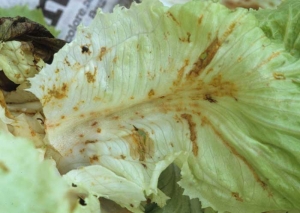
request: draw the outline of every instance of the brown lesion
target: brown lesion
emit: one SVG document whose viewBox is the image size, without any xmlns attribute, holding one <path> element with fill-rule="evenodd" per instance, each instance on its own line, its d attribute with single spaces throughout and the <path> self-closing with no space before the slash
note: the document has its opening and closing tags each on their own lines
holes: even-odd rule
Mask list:
<svg viewBox="0 0 300 213">
<path fill-rule="evenodd" d="M 215 39 L 200 55 L 197 60 L 193 65 L 192 69 L 190 71 L 187 75 L 188 80 L 189 79 L 192 79 L 198 76 L 210 63 L 215 56 L 221 45 L 221 42 L 217 39 Z"/>
<path fill-rule="evenodd" d="M 238 201 L 243 202 L 243 199 L 238 192 L 232 192 L 231 195 L 233 197 Z"/>
<path fill-rule="evenodd" d="M 99 162 L 99 157 L 96 155 L 94 155 L 89 158 L 90 163 L 94 163 Z"/>
<path fill-rule="evenodd" d="M 255 2 L 250 1 L 246 0 L 239 1 L 227 0 L 223 0 L 222 3 L 227 7 L 230 9 L 234 9 L 240 7 L 249 9 L 251 8 L 257 10 L 260 8 L 260 5 Z"/>
<path fill-rule="evenodd" d="M 96 143 L 99 141 L 97 140 L 87 140 L 83 143 L 87 144 L 91 144 Z"/>
<path fill-rule="evenodd" d="M 148 97 L 149 99 L 155 95 L 155 93 L 153 89 L 151 89 L 148 93 Z"/>
<path fill-rule="evenodd" d="M 102 61 L 103 57 L 107 52 L 108 51 L 106 47 L 101 47 L 99 55 L 99 60 Z"/>
<path fill-rule="evenodd" d="M 130 147 L 130 153 L 131 157 L 140 159 L 139 160 L 139 161 L 143 162 L 147 159 L 145 158 L 151 158 L 152 155 L 153 157 L 154 151 L 154 144 L 152 140 L 149 136 L 149 133 L 140 128 L 138 128 L 135 126 L 133 126 L 133 128 L 132 133 L 128 136 L 126 137 Z"/>
<path fill-rule="evenodd" d="M 86 54 L 90 55 L 91 53 L 90 49 L 89 48 L 90 45 L 81 45 L 81 52 L 82 54 Z"/>
<path fill-rule="evenodd" d="M 252 174 L 254 178 L 263 189 L 264 190 L 267 192 L 269 197 L 271 197 L 273 196 L 271 191 L 268 187 L 268 186 L 259 176 L 255 169 L 247 160 L 247 159 L 238 152 L 235 147 L 230 144 L 227 140 L 210 121 L 206 117 L 202 117 L 202 124 L 203 126 L 206 125 L 210 127 L 213 131 L 214 133 L 226 147 L 230 150 L 232 154 L 242 161 Z M 237 195 L 236 193 L 235 195 Z"/>
<path fill-rule="evenodd" d="M 52 89 L 48 89 L 48 94 L 43 97 L 42 100 L 43 104 L 45 104 L 49 102 L 52 98 L 58 99 L 62 99 L 68 97 L 67 95 L 68 91 L 69 87 L 68 89 L 68 85 L 67 83 L 63 83 L 60 88 L 55 86 L 54 84 Z"/>
<path fill-rule="evenodd" d="M 257 69 L 261 67 L 266 64 L 267 64 L 272 60 L 278 57 L 278 55 L 279 57 L 281 53 L 279 52 L 273 52 L 268 58 L 264 60 L 256 67 L 254 68 Z"/>
<path fill-rule="evenodd" d="M 178 86 L 183 79 L 183 75 L 187 66 L 189 65 L 189 59 L 185 59 L 184 62 L 183 66 L 179 69 L 177 73 L 177 77 L 175 81 L 173 83 L 174 86 Z"/>
<path fill-rule="evenodd" d="M 198 155 L 198 148 L 199 150 L 197 143 L 197 136 L 196 123 L 193 122 L 192 116 L 193 115 L 189 114 L 183 113 L 185 114 L 181 114 L 181 118 L 185 119 L 187 121 L 190 133 L 190 139 L 192 143 L 192 151 L 195 157 L 196 156 Z"/>
<path fill-rule="evenodd" d="M 179 41 L 184 42 L 190 43 L 191 41 L 190 37 L 191 39 L 191 33 L 187 32 L 186 35 L 187 33 L 186 37 L 183 37 L 179 38 Z"/>
<path fill-rule="evenodd" d="M 210 93 L 211 96 L 222 97 L 227 96 L 232 97 L 236 100 L 237 100 L 236 96 L 237 96 L 238 89 L 235 83 L 233 82 L 224 80 L 222 74 L 218 74 L 211 80 L 209 84 L 211 92 Z"/>
<path fill-rule="evenodd" d="M 217 101 L 209 94 L 205 94 L 203 98 L 205 100 L 209 101 L 211 103 L 216 103 Z"/>
<path fill-rule="evenodd" d="M 286 78 L 284 74 L 282 73 L 278 73 L 274 72 L 273 75 L 273 77 L 277 80 L 285 80 Z"/>
<path fill-rule="evenodd" d="M 9 168 L 5 165 L 6 164 L 0 161 L 0 170 L 1 170 L 6 173 L 10 172 L 9 171 Z"/>
<path fill-rule="evenodd" d="M 176 24 L 180 25 L 180 23 L 170 11 L 169 10 L 166 14 L 168 18 L 169 16 Z"/>
<path fill-rule="evenodd" d="M 95 68 L 93 73 L 91 72 L 87 72 L 85 73 L 86 79 L 88 83 L 94 83 L 96 81 L 97 69 Z"/>
</svg>

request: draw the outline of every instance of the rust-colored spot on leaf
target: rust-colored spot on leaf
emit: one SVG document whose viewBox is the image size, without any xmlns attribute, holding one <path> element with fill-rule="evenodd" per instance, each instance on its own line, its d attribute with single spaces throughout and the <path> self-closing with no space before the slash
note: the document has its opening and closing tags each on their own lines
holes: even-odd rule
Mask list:
<svg viewBox="0 0 300 213">
<path fill-rule="evenodd" d="M 85 152 L 85 148 L 83 148 L 78 151 L 82 154 Z"/>
<path fill-rule="evenodd" d="M 248 168 L 251 172 L 253 174 L 254 178 L 264 190 L 268 192 L 268 196 L 272 197 L 272 193 L 268 188 L 267 184 L 263 181 L 260 178 L 258 174 L 253 167 L 247 160 L 247 159 L 238 152 L 223 136 L 215 126 L 205 117 L 203 117 L 202 120 L 202 124 L 210 126 L 213 131 L 215 134 L 222 142 L 226 147 L 228 147 L 232 154 L 234 155 L 242 161 Z"/>
<path fill-rule="evenodd" d="M 238 99 L 235 97 L 238 90 L 235 84 L 232 82 L 224 80 L 221 74 L 218 74 L 213 78 L 209 84 L 209 86 L 212 86 L 210 94 L 210 96 L 214 96 L 221 97 L 228 96 L 232 97 L 236 100 Z"/>
<path fill-rule="evenodd" d="M 83 134 L 79 134 L 79 138 L 80 136 L 81 138 L 85 136 Z"/>
<path fill-rule="evenodd" d="M 36 136 L 36 132 L 35 131 L 31 129 L 30 132 L 30 133 L 32 137 Z"/>
<path fill-rule="evenodd" d="M 97 155 L 93 155 L 93 156 L 89 158 L 91 164 L 92 163 L 100 161 L 99 160 L 98 156 Z"/>
<path fill-rule="evenodd" d="M 181 114 L 181 117 L 187 121 L 189 127 L 190 133 L 190 139 L 192 143 L 192 151 L 195 156 L 199 155 L 198 154 L 198 150 L 197 139 L 196 124 L 195 124 L 192 119 L 192 115 L 188 114 L 184 113 L 186 114 Z"/>
<path fill-rule="evenodd" d="M 48 94 L 43 97 L 42 100 L 43 104 L 45 104 L 49 102 L 52 98 L 61 99 L 66 98 L 67 96 L 68 89 L 68 85 L 65 83 L 63 83 L 61 87 L 62 88 L 57 88 L 54 84 L 52 89 L 48 89 Z"/>
<path fill-rule="evenodd" d="M 277 80 L 285 80 L 286 78 L 284 74 L 282 73 L 273 73 L 273 77 Z"/>
<path fill-rule="evenodd" d="M 268 58 L 260 63 L 256 68 L 256 69 L 261 67 L 266 64 L 267 64 L 272 60 L 280 55 L 280 52 L 273 52 Z"/>
<path fill-rule="evenodd" d="M 186 42 L 189 43 L 191 42 L 190 37 L 191 37 L 191 33 L 187 32 L 187 36 L 185 37 L 180 38 L 178 39 L 182 42 Z"/>
<path fill-rule="evenodd" d="M 20 73 L 16 74 L 13 76 L 18 79 L 22 76 L 21 75 Z"/>
<path fill-rule="evenodd" d="M 90 144 L 98 142 L 97 140 L 87 140 L 83 143 L 88 144 Z"/>
<path fill-rule="evenodd" d="M 88 83 L 94 83 L 96 81 L 97 69 L 95 69 L 93 73 L 91 72 L 86 72 L 85 75 Z"/>
<path fill-rule="evenodd" d="M 198 76 L 201 72 L 203 70 L 207 67 L 212 60 L 216 54 L 221 45 L 218 39 L 215 39 L 198 58 L 196 62 L 194 63 L 193 67 L 189 73 L 187 74 L 187 78 L 192 79 Z"/>
<path fill-rule="evenodd" d="M 180 25 L 180 23 L 170 11 L 167 12 L 167 17 L 171 18 L 173 21 L 179 25 Z"/>
<path fill-rule="evenodd" d="M 92 123 L 91 126 L 95 126 L 99 123 L 96 121 Z"/>
<path fill-rule="evenodd" d="M 214 100 L 210 94 L 205 94 L 203 98 L 205 100 L 209 101 L 211 103 L 216 103 L 217 101 L 215 99 Z"/>
<path fill-rule="evenodd" d="M 65 119 L 65 116 L 63 115 L 62 114 L 61 119 Z"/>
<path fill-rule="evenodd" d="M 201 25 L 203 20 L 203 15 L 201 15 L 198 19 L 198 25 Z"/>
<path fill-rule="evenodd" d="M 102 61 L 103 57 L 107 52 L 107 48 L 105 47 L 101 47 L 99 55 L 99 60 Z"/>
<path fill-rule="evenodd" d="M 240 196 L 238 192 L 232 192 L 231 195 L 238 201 L 243 202 L 243 200 Z"/>
<path fill-rule="evenodd" d="M 3 172 L 8 173 L 9 172 L 9 168 L 2 162 L 0 160 L 0 168 Z"/>
<path fill-rule="evenodd" d="M 99 133 L 101 133 L 101 129 L 99 128 L 97 128 L 96 132 Z"/>
<path fill-rule="evenodd" d="M 134 158 L 139 158 L 139 161 L 146 161 L 144 160 L 148 157 L 151 157 L 154 153 L 154 144 L 152 140 L 149 136 L 148 132 L 146 132 L 142 129 L 140 129 L 134 126 L 134 128 L 132 132 L 133 133 L 128 136 L 129 137 L 127 141 L 129 142 L 130 148 L 130 155 Z"/>
<path fill-rule="evenodd" d="M 227 7 L 231 9 L 234 9 L 238 7 L 248 8 L 248 9 L 252 8 L 253 9 L 258 10 L 260 6 L 258 5 L 260 4 L 254 3 L 256 2 L 246 0 L 242 1 L 237 1 L 227 0 L 223 0 L 223 4 Z"/>
<path fill-rule="evenodd" d="M 173 83 L 174 86 L 178 86 L 183 79 L 183 75 L 186 68 L 189 64 L 189 60 L 187 59 L 184 60 L 184 65 L 179 69 L 177 73 L 177 77 L 175 81 Z"/>
<path fill-rule="evenodd" d="M 73 107 L 74 112 L 75 111 L 78 111 L 78 107 L 74 106 L 76 107 Z"/>
<path fill-rule="evenodd" d="M 148 93 L 148 98 L 150 98 L 155 95 L 155 93 L 153 89 L 151 89 Z"/>
<path fill-rule="evenodd" d="M 71 65 L 67 58 L 67 56 L 64 60 L 64 64 L 65 64 L 70 67 Z M 58 69 L 57 68 L 57 70 L 58 70 Z"/>
</svg>

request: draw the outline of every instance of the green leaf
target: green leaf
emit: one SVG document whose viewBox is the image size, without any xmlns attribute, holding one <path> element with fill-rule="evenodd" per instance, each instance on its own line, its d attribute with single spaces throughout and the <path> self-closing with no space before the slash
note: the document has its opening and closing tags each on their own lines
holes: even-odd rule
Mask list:
<svg viewBox="0 0 300 213">
<path fill-rule="evenodd" d="M 74 41 L 63 47 L 55 57 L 51 66 L 47 66 L 30 81 L 32 86 L 30 90 L 41 100 L 46 118 L 45 124 L 47 141 L 59 153 L 56 159 L 60 172 L 67 173 L 82 167 L 87 171 L 91 168 L 100 168 L 97 175 L 90 172 L 82 173 L 82 185 L 92 186 L 98 178 L 101 184 L 101 170 L 109 170 L 111 178 L 123 178 L 130 183 L 134 183 L 143 195 L 139 196 L 138 202 L 145 198 L 163 206 L 167 198 L 157 187 L 159 175 L 173 162 L 181 169 L 182 178 L 179 183 L 188 197 L 200 199 L 203 208 L 210 207 L 220 212 L 233 212 L 253 213 L 274 210 L 285 210 L 300 209 L 300 131 L 300 97 L 299 82 L 300 62 L 285 49 L 282 44 L 269 39 L 259 26 L 259 21 L 246 9 L 230 10 L 218 3 L 194 1 L 169 8 L 154 0 L 146 0 L 139 4 L 134 4 L 130 10 L 118 8 L 111 14 L 98 13 L 92 24 L 88 27 L 81 26 Z M 111 192 L 107 197 L 114 196 L 116 186 L 108 185 L 106 190 Z M 131 203 L 122 199 L 115 202 L 129 208 Z M 139 212 L 144 203 L 139 206 L 134 203 L 132 210 Z M 131 197 L 127 190 L 122 190 L 122 197 Z M 96 188 L 97 194 L 101 195 L 101 191 Z M 80 171 L 76 179 L 80 180 Z M 89 174 L 92 178 L 84 178 Z"/>
<path fill-rule="evenodd" d="M 1 131 L 0 136 L 0 199 L 1 211 L 13 213 L 26 213 L 30 212 L 35 213 L 47 212 L 56 213 L 101 213 L 98 199 L 84 189 L 76 188 L 71 189 L 60 175 L 55 167 L 55 162 L 48 160 L 43 160 L 43 151 L 35 148 L 30 141 L 22 138 L 18 138 Z"/>
<path fill-rule="evenodd" d="M 187 196 L 181 195 L 183 194 L 183 190 L 177 183 L 181 178 L 180 172 L 179 168 L 172 163 L 167 169 L 163 171 L 159 179 L 158 189 L 159 188 L 171 199 L 167 200 L 166 205 L 162 208 L 153 203 L 147 206 L 146 205 L 145 213 L 172 213 L 176 212 L 185 213 L 208 213 L 201 209 L 201 205 L 198 199 L 191 199 Z"/>
<path fill-rule="evenodd" d="M 289 51 L 294 57 L 299 58 L 300 56 L 300 24 L 299 26 L 300 18 L 300 12 L 298 8 L 300 7 L 300 2 L 297 0 L 284 0 L 278 7 L 278 9 L 274 10 L 269 9 L 265 10 L 251 11 L 256 16 L 259 21 L 259 25 L 268 37 L 284 45 L 287 51 Z"/>
</svg>

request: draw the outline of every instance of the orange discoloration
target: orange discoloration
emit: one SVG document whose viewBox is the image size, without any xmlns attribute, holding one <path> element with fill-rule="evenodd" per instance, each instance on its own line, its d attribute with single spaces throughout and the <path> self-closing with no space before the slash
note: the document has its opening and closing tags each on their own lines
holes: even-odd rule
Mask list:
<svg viewBox="0 0 300 213">
<path fill-rule="evenodd" d="M 231 23 L 225 32 L 223 36 L 223 40 L 225 40 L 225 38 L 227 38 L 233 31 L 236 26 L 236 23 L 238 22 L 235 22 Z"/>
<path fill-rule="evenodd" d="M 99 128 L 97 128 L 96 132 L 99 133 L 101 133 L 101 129 Z"/>
<path fill-rule="evenodd" d="M 0 168 L 3 172 L 8 173 L 9 172 L 9 168 L 2 162 L 0 160 Z"/>
<path fill-rule="evenodd" d="M 183 75 L 186 68 L 189 64 L 189 59 L 185 59 L 184 64 L 178 71 L 177 73 L 177 77 L 175 81 L 173 82 L 173 86 L 177 86 L 181 83 L 183 79 Z"/>
<path fill-rule="evenodd" d="M 146 161 L 144 160 L 148 157 L 151 157 L 154 153 L 154 144 L 150 137 L 149 136 L 148 132 L 145 132 L 144 130 L 134 127 L 134 131 L 133 129 L 132 134 L 129 135 L 127 141 L 129 142 L 130 148 L 130 155 L 134 158 L 138 158 L 140 162 L 141 161 Z"/>
<path fill-rule="evenodd" d="M 191 42 L 190 37 L 191 37 L 191 33 L 187 32 L 187 37 L 183 37 L 178 39 L 182 42 L 185 42 L 190 43 Z"/>
<path fill-rule="evenodd" d="M 197 138 L 196 125 L 193 121 L 192 119 L 192 115 L 188 114 L 181 114 L 181 117 L 187 121 L 189 127 L 190 133 L 190 139 L 192 143 L 192 151 L 195 157 L 196 156 L 198 155 L 198 151 Z"/>
<path fill-rule="evenodd" d="M 221 44 L 219 40 L 217 39 L 216 38 L 198 58 L 198 60 L 194 63 L 193 67 L 189 73 L 187 74 L 187 78 L 192 79 L 193 79 L 199 75 L 207 66 L 212 60 L 219 49 Z"/>
<path fill-rule="evenodd" d="M 219 96 L 217 97 L 229 96 L 234 98 L 237 100 L 235 97 L 236 94 L 238 90 L 236 85 L 232 82 L 223 80 L 223 78 L 221 74 L 219 74 L 215 76 L 209 84 L 209 86 L 212 86 L 210 94 L 212 96 Z"/>
<path fill-rule="evenodd" d="M 89 158 L 90 162 L 90 163 L 94 163 L 99 161 L 99 159 L 97 155 L 93 155 L 93 156 Z"/>
<path fill-rule="evenodd" d="M 97 140 L 87 140 L 83 143 L 88 144 L 92 144 L 98 142 Z"/>
<path fill-rule="evenodd" d="M 61 87 L 62 88 L 56 88 L 56 86 L 54 85 L 52 90 L 50 90 L 49 89 L 48 94 L 51 96 L 57 99 L 61 99 L 67 97 L 67 94 L 66 94 L 68 91 L 68 85 L 65 83 L 63 83 Z"/>
<path fill-rule="evenodd" d="M 68 65 L 66 66 L 71 66 L 71 65 L 67 58 L 64 59 L 64 64 Z"/>
<path fill-rule="evenodd" d="M 86 78 L 88 83 L 94 83 L 96 80 L 97 73 L 97 69 L 95 69 L 93 73 L 91 72 L 89 72 L 85 73 Z"/>
<path fill-rule="evenodd" d="M 150 98 L 155 95 L 155 93 L 153 89 L 151 89 L 148 93 L 148 98 Z"/>
<path fill-rule="evenodd" d="M 36 136 L 36 132 L 35 131 L 31 129 L 30 132 L 30 133 L 32 137 Z"/>
<path fill-rule="evenodd" d="M 91 126 L 95 126 L 99 123 L 96 121 L 92 123 Z"/>
<path fill-rule="evenodd" d="M 21 77 L 21 74 L 17 73 L 19 74 L 14 74 L 14 77 L 18 79 Z"/>
<path fill-rule="evenodd" d="M 75 111 L 78 111 L 78 107 L 74 106 L 76 107 L 73 107 L 74 112 Z"/>
<path fill-rule="evenodd" d="M 286 78 L 284 74 L 282 73 L 273 73 L 273 77 L 277 80 L 285 80 Z"/>
<path fill-rule="evenodd" d="M 198 25 L 201 25 L 203 20 L 203 15 L 201 15 L 198 19 Z"/>
<path fill-rule="evenodd" d="M 280 55 L 280 52 L 275 52 L 273 53 L 265 60 L 260 63 L 256 68 L 256 69 L 261 67 L 266 64 L 267 64 L 272 60 Z"/>
<path fill-rule="evenodd" d="M 63 83 L 61 87 L 62 88 L 57 88 L 54 84 L 52 89 L 48 89 L 48 94 L 43 97 L 42 100 L 43 104 L 45 104 L 49 102 L 53 98 L 58 99 L 62 99 L 67 97 L 68 89 L 68 85 L 65 83 Z"/>
<path fill-rule="evenodd" d="M 238 152 L 235 147 L 232 146 L 223 136 L 213 124 L 205 117 L 202 118 L 202 123 L 203 125 L 207 125 L 212 129 L 215 134 L 220 140 L 231 152 L 234 155 L 242 161 L 248 168 L 251 172 L 253 174 L 254 178 L 264 190 L 268 192 L 268 196 L 271 197 L 272 197 L 272 193 L 268 188 L 267 184 L 263 181 L 261 180 L 259 176 L 256 172 L 252 165 L 247 161 L 247 159 Z"/>
<path fill-rule="evenodd" d="M 101 101 L 101 98 L 97 96 L 96 96 L 92 99 L 95 101 Z"/>
<path fill-rule="evenodd" d="M 99 55 L 99 60 L 102 61 L 103 57 L 107 52 L 107 48 L 105 47 L 101 47 Z"/>
<path fill-rule="evenodd" d="M 260 6 L 256 3 L 252 1 L 246 1 L 248 0 L 242 1 L 237 1 L 227 0 L 223 0 L 223 4 L 227 7 L 231 9 L 234 9 L 238 7 L 249 8 L 255 9 L 258 10 Z"/>
<path fill-rule="evenodd" d="M 167 13 L 167 17 L 170 17 L 173 21 L 179 25 L 180 25 L 180 23 L 171 12 L 168 11 Z"/>
<path fill-rule="evenodd" d="M 63 115 L 62 114 L 61 119 L 65 119 L 65 116 Z"/>
<path fill-rule="evenodd" d="M 243 200 L 240 196 L 238 192 L 232 192 L 231 195 L 238 201 L 243 202 Z"/>
<path fill-rule="evenodd" d="M 81 138 L 85 136 L 83 134 L 79 134 L 79 138 L 80 136 Z"/>
<path fill-rule="evenodd" d="M 82 154 L 85 152 L 85 148 L 83 148 L 78 151 Z"/>
</svg>

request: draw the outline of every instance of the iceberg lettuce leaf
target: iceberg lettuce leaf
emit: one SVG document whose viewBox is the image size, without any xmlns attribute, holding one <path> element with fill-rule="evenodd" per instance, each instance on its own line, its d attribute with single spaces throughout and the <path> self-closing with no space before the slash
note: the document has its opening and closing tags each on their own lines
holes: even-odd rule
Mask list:
<svg viewBox="0 0 300 213">
<path fill-rule="evenodd" d="M 173 162 L 181 169 L 182 178 L 179 183 L 184 189 L 184 194 L 192 198 L 199 198 L 203 208 L 210 207 L 220 212 L 228 211 L 249 213 L 276 210 L 300 209 L 300 193 L 298 189 L 300 184 L 300 105 L 299 72 L 300 62 L 285 49 L 283 45 L 268 38 L 259 26 L 259 22 L 252 13 L 245 9 L 230 10 L 218 3 L 193 1 L 183 5 L 176 5 L 170 8 L 165 7 L 158 1 L 146 0 L 139 4 L 134 4 L 130 9 L 116 8 L 112 14 L 98 13 L 95 19 L 89 27 L 79 27 L 77 35 L 74 41 L 64 46 L 55 56 L 52 65 L 46 65 L 42 71 L 30 80 L 32 86 L 29 90 L 39 98 L 43 106 L 47 141 L 59 153 L 55 158 L 60 173 L 76 174 L 76 180 L 82 180 L 82 185 L 89 186 L 93 185 L 97 179 L 102 180 L 101 171 L 105 171 L 112 178 L 123 178 L 131 184 L 135 184 L 142 194 L 135 204 L 129 203 L 125 198 L 133 195 L 122 189 L 123 199 L 114 201 L 137 212 L 143 207 L 143 202 L 138 206 L 145 198 L 163 207 L 168 198 L 157 187 L 159 177 L 162 171 Z M 109 198 L 115 195 L 115 187 L 112 183 L 106 190 L 112 193 L 104 195 Z M 103 196 L 101 187 L 95 189 L 97 195 Z M 84 167 L 83 172 L 77 171 L 79 167 Z"/>
<path fill-rule="evenodd" d="M 276 10 L 270 10 L 272 9 L 265 10 L 251 11 L 259 20 L 259 25 L 268 37 L 283 44 L 285 46 L 286 50 L 290 52 L 294 56 L 298 58 L 300 57 L 300 24 L 299 26 L 300 18 L 300 12 L 298 8 L 300 7 L 300 2 L 296 0 L 286 0 L 281 3 Z"/>
<path fill-rule="evenodd" d="M 99 213 L 100 209 L 100 206 L 98 201 L 92 206 L 87 203 L 84 209 L 79 202 L 79 197 L 82 195 L 77 191 L 71 189 L 58 173 L 54 163 L 49 160 L 43 161 L 43 153 L 34 147 L 31 142 L 25 139 L 12 136 L 0 131 L 0 186 L 1 190 L 0 194 L 0 198 L 1 211 L 13 213 L 26 213 L 30 212 L 35 213 L 45 212 L 62 213 L 81 213 L 85 212 L 94 213 Z"/>
</svg>

